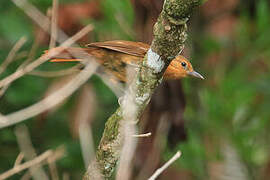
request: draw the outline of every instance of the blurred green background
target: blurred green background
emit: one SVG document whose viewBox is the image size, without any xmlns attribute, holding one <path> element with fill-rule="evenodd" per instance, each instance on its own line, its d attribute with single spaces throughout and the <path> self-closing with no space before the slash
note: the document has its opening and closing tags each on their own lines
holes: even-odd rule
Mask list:
<svg viewBox="0 0 270 180">
<path fill-rule="evenodd" d="M 185 141 L 180 140 L 172 147 L 168 147 L 165 134 L 161 142 L 165 144 L 165 148 L 161 155 L 161 164 L 170 158 L 179 148 L 184 154 L 161 179 L 270 179 L 270 139 L 269 135 L 270 101 L 270 74 L 269 70 L 270 44 L 270 13 L 269 1 L 265 0 L 254 1 L 250 0 L 209 0 L 194 14 L 189 22 L 189 35 L 186 47 L 185 54 L 192 62 L 194 68 L 206 77 L 205 81 L 189 78 L 182 80 L 184 94 L 187 104 L 184 111 L 185 127 L 187 137 Z M 60 8 L 64 11 L 59 17 L 65 26 L 61 27 L 70 35 L 75 33 L 85 25 L 90 23 L 94 25 L 94 30 L 88 36 L 83 38 L 78 44 L 82 45 L 92 41 L 101 41 L 113 39 L 138 40 L 151 42 L 151 35 L 144 39 L 138 29 L 141 24 L 138 19 L 146 14 L 141 14 L 139 7 L 142 7 L 150 12 L 148 19 L 150 23 L 143 27 L 150 32 L 157 13 L 151 13 L 151 5 L 158 10 L 163 1 L 151 0 L 152 5 L 144 1 L 114 0 L 102 0 L 97 6 L 90 1 L 60 0 Z M 33 145 L 38 154 L 61 145 L 66 147 L 67 155 L 56 163 L 60 175 L 66 171 L 72 179 L 79 179 L 85 170 L 79 140 L 74 129 L 74 113 L 78 104 L 78 97 L 83 91 L 79 90 L 60 106 L 50 111 L 23 122 L 28 127 Z M 27 41 L 18 53 L 13 63 L 0 75 L 1 79 L 14 72 L 28 56 L 33 44 L 38 44 L 33 57 L 39 57 L 48 46 L 46 35 L 39 36 L 37 25 L 19 8 L 10 1 L 0 1 L 0 62 L 3 62 L 14 45 L 21 37 L 25 36 Z M 60 81 L 64 83 L 65 78 L 49 78 L 27 75 L 13 82 L 5 94 L 0 99 L 0 113 L 7 114 L 22 109 L 42 99 L 49 91 L 50 87 Z M 103 131 L 105 121 L 115 110 L 118 106 L 117 99 L 110 89 L 105 85 L 99 77 L 95 76 L 88 81 L 90 85 L 89 89 L 95 94 L 95 107 L 88 107 L 95 109 L 94 116 L 91 120 L 94 142 L 97 146 Z M 14 131 L 16 127 L 12 126 L 0 130 L 0 173 L 5 172 L 12 167 L 16 158 L 20 151 Z M 52 0 L 31 0 L 30 2 L 45 14 L 52 5 Z M 51 71 L 65 68 L 71 65 L 56 66 L 49 63 L 45 63 L 37 69 L 44 71 Z M 74 18 L 81 12 L 89 12 L 70 20 L 68 15 L 74 10 Z M 22 172 L 9 179 L 18 179 L 26 172 Z M 79 6 L 74 9 L 73 2 Z M 68 6 L 71 11 L 65 10 Z"/>
</svg>

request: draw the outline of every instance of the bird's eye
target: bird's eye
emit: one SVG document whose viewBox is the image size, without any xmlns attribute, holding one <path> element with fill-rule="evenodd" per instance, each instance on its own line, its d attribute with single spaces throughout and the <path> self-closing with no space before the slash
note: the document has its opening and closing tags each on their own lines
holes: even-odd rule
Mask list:
<svg viewBox="0 0 270 180">
<path fill-rule="evenodd" d="M 187 64 L 184 62 L 182 62 L 181 65 L 185 68 Z"/>
</svg>

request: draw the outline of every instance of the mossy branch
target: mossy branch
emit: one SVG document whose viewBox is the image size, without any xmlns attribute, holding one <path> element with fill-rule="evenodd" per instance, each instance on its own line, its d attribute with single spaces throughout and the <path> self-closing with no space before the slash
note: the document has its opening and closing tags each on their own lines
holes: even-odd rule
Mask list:
<svg viewBox="0 0 270 180">
<path fill-rule="evenodd" d="M 163 9 L 154 27 L 154 38 L 152 42 L 151 47 L 145 57 L 136 76 L 123 100 L 125 105 L 119 107 L 115 113 L 109 118 L 105 126 L 105 129 L 96 154 L 96 161 L 90 165 L 84 177 L 84 180 L 89 180 L 98 179 L 101 177 L 108 179 L 111 177 L 119 159 L 121 150 L 123 145 L 123 134 L 121 127 L 125 111 L 124 107 L 126 107 L 125 101 L 131 101 L 135 106 L 134 119 L 139 119 L 143 111 L 147 105 L 155 89 L 162 81 L 162 75 L 174 57 L 182 51 L 184 47 L 184 43 L 187 37 L 187 27 L 186 23 L 190 16 L 193 10 L 201 4 L 202 0 L 165 0 Z M 100 174 L 95 171 L 100 171 Z"/>
</svg>

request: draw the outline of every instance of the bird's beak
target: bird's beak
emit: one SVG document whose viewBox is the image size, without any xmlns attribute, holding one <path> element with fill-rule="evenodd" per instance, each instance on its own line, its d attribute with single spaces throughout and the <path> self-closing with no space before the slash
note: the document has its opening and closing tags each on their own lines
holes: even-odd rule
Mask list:
<svg viewBox="0 0 270 180">
<path fill-rule="evenodd" d="M 188 76 L 189 75 L 202 79 L 204 79 L 204 77 L 202 75 L 195 71 L 191 71 L 193 72 L 188 72 Z"/>
</svg>

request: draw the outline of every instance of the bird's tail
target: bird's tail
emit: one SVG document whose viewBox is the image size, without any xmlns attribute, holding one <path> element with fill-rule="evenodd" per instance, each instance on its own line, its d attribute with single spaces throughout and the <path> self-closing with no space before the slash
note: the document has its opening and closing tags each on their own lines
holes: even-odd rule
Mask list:
<svg viewBox="0 0 270 180">
<path fill-rule="evenodd" d="M 80 59 L 51 59 L 50 62 L 79 62 L 82 60 Z"/>
<path fill-rule="evenodd" d="M 81 57 L 83 53 L 85 53 L 90 54 L 87 52 L 89 50 L 85 48 L 81 48 L 67 47 L 69 48 L 63 47 L 57 47 L 49 50 L 45 50 L 44 52 L 44 56 L 49 54 L 50 53 L 57 54 L 55 55 L 50 57 L 50 62 L 79 62 L 83 60 L 77 57 Z M 85 51 L 86 49 L 87 51 Z"/>
</svg>

